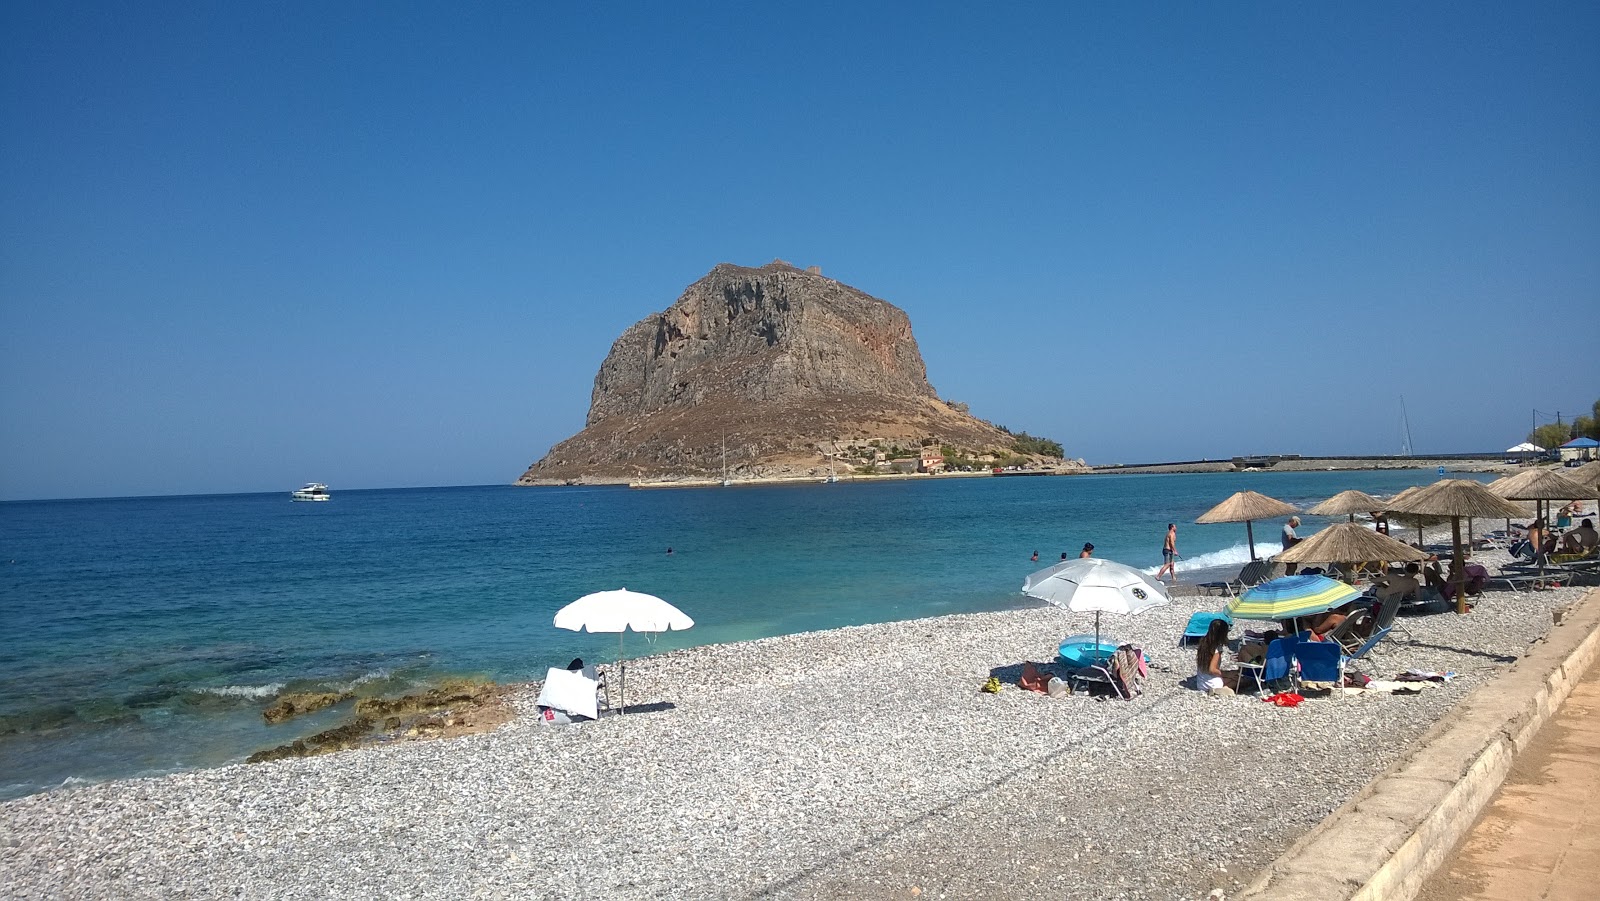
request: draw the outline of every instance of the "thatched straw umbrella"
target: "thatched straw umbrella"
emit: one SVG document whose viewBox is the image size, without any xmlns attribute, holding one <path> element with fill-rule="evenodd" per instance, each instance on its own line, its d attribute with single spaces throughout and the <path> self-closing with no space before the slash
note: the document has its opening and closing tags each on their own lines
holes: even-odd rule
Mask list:
<svg viewBox="0 0 1600 901">
<path fill-rule="evenodd" d="M 1553 500 L 1586 500 L 1600 497 L 1600 490 L 1576 480 L 1554 469 L 1531 469 L 1497 480 L 1485 487 L 1496 496 L 1510 500 L 1532 500 L 1540 505 L 1536 515 L 1548 520 L 1547 502 Z"/>
<path fill-rule="evenodd" d="M 1424 527 L 1441 524 L 1448 521 L 1448 517 L 1417 515 L 1398 512 L 1396 504 L 1420 491 L 1422 486 L 1413 486 L 1402 491 L 1383 503 L 1382 509 L 1390 514 L 1392 519 L 1403 525 L 1412 525 L 1417 529 L 1417 545 L 1422 546 L 1424 538 L 1423 531 Z"/>
<path fill-rule="evenodd" d="M 1291 515 L 1299 511 L 1294 506 L 1247 489 L 1236 493 L 1195 520 L 1197 524 L 1244 522 L 1247 528 L 1247 537 L 1252 562 L 1257 559 L 1254 547 L 1252 521 Z"/>
<path fill-rule="evenodd" d="M 1596 460 L 1577 468 L 1566 474 L 1568 478 L 1580 484 L 1589 486 L 1600 487 L 1600 460 Z"/>
<path fill-rule="evenodd" d="M 1488 517 L 1497 518 L 1522 515 L 1521 508 L 1489 492 L 1484 485 L 1475 481 L 1458 479 L 1444 479 L 1419 489 L 1405 497 L 1390 501 L 1391 509 L 1401 513 L 1451 517 L 1453 553 L 1451 573 L 1455 586 L 1458 613 L 1465 613 L 1465 550 L 1462 542 L 1461 517 Z"/>
<path fill-rule="evenodd" d="M 1424 552 L 1353 522 L 1331 525 L 1275 557 L 1278 562 L 1301 564 L 1322 563 L 1408 562 L 1426 560 L 1428 555 Z"/>
<path fill-rule="evenodd" d="M 1324 516 L 1349 515 L 1349 521 L 1354 522 L 1355 513 L 1370 513 L 1382 511 L 1384 507 L 1384 502 L 1358 490 L 1348 490 L 1337 494 L 1309 509 L 1308 513 Z"/>
</svg>

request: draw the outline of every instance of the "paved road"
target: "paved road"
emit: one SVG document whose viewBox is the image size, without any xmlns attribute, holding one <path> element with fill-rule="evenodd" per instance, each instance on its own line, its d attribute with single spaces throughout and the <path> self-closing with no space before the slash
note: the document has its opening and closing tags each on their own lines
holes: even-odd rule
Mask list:
<svg viewBox="0 0 1600 901">
<path fill-rule="evenodd" d="M 1531 746 L 1518 756 L 1507 779 L 1468 837 L 1418 896 L 1418 901 L 1574 901 L 1600 898 L 1600 664 L 1594 664 L 1554 718 L 1545 725 Z"/>
</svg>

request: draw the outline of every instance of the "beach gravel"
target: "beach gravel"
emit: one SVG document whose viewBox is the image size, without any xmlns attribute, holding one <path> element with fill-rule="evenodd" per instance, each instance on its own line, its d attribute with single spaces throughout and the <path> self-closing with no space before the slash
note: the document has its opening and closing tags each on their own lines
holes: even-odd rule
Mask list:
<svg viewBox="0 0 1600 901">
<path fill-rule="evenodd" d="M 937 898 L 1204 898 L 1217 887 L 1229 893 L 1406 751 L 1446 710 L 1549 632 L 1552 609 L 1575 602 L 1582 589 L 1489 593 L 1473 613 L 1403 617 L 1415 641 L 1389 644 L 1363 671 L 1388 678 L 1407 668 L 1459 673 L 1414 695 L 1371 694 L 1315 698 L 1289 710 L 1248 697 L 1213 699 L 1182 688 L 1194 657 L 1173 642 L 1191 611 L 1220 607 L 1220 599 L 1185 598 L 1132 619 L 1106 619 L 1107 632 L 1145 646 L 1154 666 L 1146 693 L 1132 702 L 1077 695 L 1057 699 L 1014 687 L 1023 660 L 1048 661 L 1062 635 L 1087 628 L 1087 620 L 1047 607 L 874 625 L 672 652 L 630 666 L 628 700 L 651 711 L 566 727 L 543 726 L 534 715 L 531 688 L 514 698 L 521 715 L 493 733 L 69 788 L 0 804 L 0 896 L 13 897 L 196 898 Z M 977 690 L 993 671 L 1011 681 L 997 696 Z"/>
</svg>

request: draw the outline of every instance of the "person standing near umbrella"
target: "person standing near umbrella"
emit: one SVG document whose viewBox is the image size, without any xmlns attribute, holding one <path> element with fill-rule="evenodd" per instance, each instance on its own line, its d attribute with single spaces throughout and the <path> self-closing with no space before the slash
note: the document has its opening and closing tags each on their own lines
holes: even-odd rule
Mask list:
<svg viewBox="0 0 1600 901">
<path fill-rule="evenodd" d="M 1283 551 L 1291 548 L 1301 540 L 1294 529 L 1300 525 L 1300 519 L 1296 516 L 1292 516 L 1282 529 L 1281 540 Z M 1291 563 L 1286 566 L 1286 574 L 1291 575 L 1297 574 L 1298 569 L 1297 564 Z"/>
<path fill-rule="evenodd" d="M 1177 556 L 1176 547 L 1176 529 L 1174 523 L 1169 523 L 1163 546 L 1163 563 L 1156 575 L 1157 580 L 1162 578 L 1163 573 L 1171 573 L 1174 581 L 1176 581 L 1175 562 Z"/>
<path fill-rule="evenodd" d="M 1292 516 L 1283 528 L 1282 533 L 1282 542 L 1283 550 L 1287 550 L 1294 546 L 1300 540 L 1297 535 L 1295 530 L 1300 524 L 1300 519 L 1296 516 Z"/>
</svg>

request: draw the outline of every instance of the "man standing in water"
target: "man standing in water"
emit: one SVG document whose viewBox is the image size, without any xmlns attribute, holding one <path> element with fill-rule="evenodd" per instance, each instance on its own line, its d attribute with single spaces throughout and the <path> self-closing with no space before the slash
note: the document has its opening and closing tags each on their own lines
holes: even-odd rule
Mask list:
<svg viewBox="0 0 1600 901">
<path fill-rule="evenodd" d="M 1163 563 L 1155 577 L 1159 581 L 1164 573 L 1171 573 L 1174 582 L 1176 581 L 1175 562 L 1177 556 L 1176 547 L 1176 533 L 1175 524 L 1169 523 L 1163 546 Z"/>
</svg>

